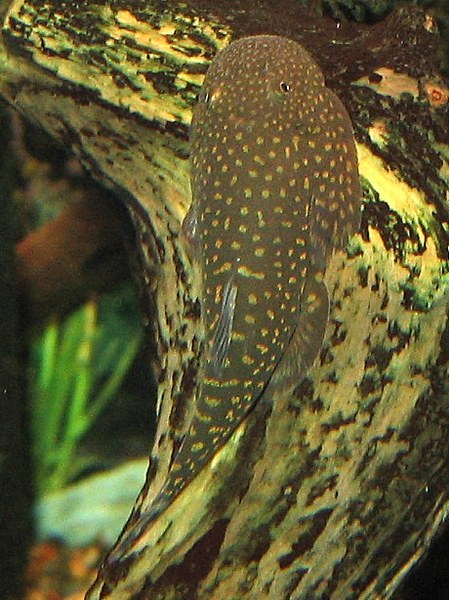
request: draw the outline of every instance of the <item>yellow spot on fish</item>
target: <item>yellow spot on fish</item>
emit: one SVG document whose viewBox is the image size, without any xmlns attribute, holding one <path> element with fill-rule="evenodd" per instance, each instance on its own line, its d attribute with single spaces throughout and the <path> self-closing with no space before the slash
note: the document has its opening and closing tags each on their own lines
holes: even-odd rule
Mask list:
<svg viewBox="0 0 449 600">
<path fill-rule="evenodd" d="M 197 442 L 193 444 L 192 445 L 192 451 L 195 452 L 202 451 L 205 446 L 203 442 Z"/>
<path fill-rule="evenodd" d="M 231 335 L 231 339 L 235 341 L 239 341 L 244 342 L 246 339 L 246 335 L 238 332 L 237 331 L 233 331 Z"/>
<path fill-rule="evenodd" d="M 213 274 L 216 275 L 227 272 L 227 271 L 231 270 L 232 266 L 232 263 L 228 262 L 226 262 L 217 269 L 213 271 Z"/>
<path fill-rule="evenodd" d="M 247 267 L 245 266 L 240 266 L 237 271 L 243 276 L 253 278 L 260 280 L 266 279 L 265 278 L 265 273 L 263 272 L 259 272 L 253 271 Z"/>
<path fill-rule="evenodd" d="M 257 345 L 256 343 L 256 348 L 259 350 L 262 355 L 266 354 L 269 350 L 269 347 L 266 345 L 258 343 Z"/>
<path fill-rule="evenodd" d="M 251 325 L 255 324 L 256 320 L 255 320 L 254 316 L 250 315 L 245 315 L 244 319 L 246 323 L 251 324 Z"/>
</svg>

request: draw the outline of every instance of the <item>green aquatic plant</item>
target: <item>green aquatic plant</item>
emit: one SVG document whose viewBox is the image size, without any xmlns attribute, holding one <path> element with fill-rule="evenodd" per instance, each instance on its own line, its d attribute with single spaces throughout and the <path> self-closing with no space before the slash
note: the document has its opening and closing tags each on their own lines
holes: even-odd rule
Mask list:
<svg viewBox="0 0 449 600">
<path fill-rule="evenodd" d="M 37 496 L 59 489 L 74 479 L 87 466 L 79 451 L 80 442 L 100 417 L 103 410 L 115 396 L 141 345 L 143 330 L 138 317 L 139 313 L 133 293 L 128 286 L 105 296 L 99 300 L 91 299 L 63 320 L 54 318 L 32 345 L 31 352 L 30 387 L 30 403 L 34 466 Z"/>
</svg>

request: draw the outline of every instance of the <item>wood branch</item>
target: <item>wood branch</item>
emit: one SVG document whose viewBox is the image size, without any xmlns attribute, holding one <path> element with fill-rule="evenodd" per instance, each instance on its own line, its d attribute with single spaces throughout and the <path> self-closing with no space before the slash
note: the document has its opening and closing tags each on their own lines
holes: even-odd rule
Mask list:
<svg viewBox="0 0 449 600">
<path fill-rule="evenodd" d="M 79 154 L 85 165 L 101 182 L 119 192 L 135 220 L 143 259 L 141 278 L 146 287 L 159 349 L 159 423 L 147 481 L 125 531 L 131 532 L 123 561 L 106 560 L 88 598 L 283 598 L 388 598 L 424 551 L 447 515 L 449 462 L 447 439 L 449 426 L 447 329 L 448 287 L 448 88 L 436 66 L 437 31 L 431 18 L 419 10 L 403 9 L 376 26 L 341 25 L 303 13 L 293 2 L 267 1 L 252 8 L 242 1 L 230 3 L 136 1 L 125 9 L 118 0 L 69 3 L 15 0 L 5 15 L 0 63 L 0 91 L 10 103 Z M 361 231 L 342 254 L 336 256 L 326 275 L 332 298 L 332 313 L 320 359 L 294 393 L 276 390 L 273 397 L 265 398 L 200 475 L 142 535 L 132 537 L 132 526 L 139 514 L 148 507 L 166 475 L 174 446 L 185 429 L 192 406 L 202 338 L 198 309 L 200 281 L 179 233 L 190 202 L 187 135 L 194 100 L 211 57 L 233 37 L 262 32 L 284 34 L 302 43 L 315 56 L 332 87 L 346 104 L 355 128 L 365 200 Z"/>
</svg>

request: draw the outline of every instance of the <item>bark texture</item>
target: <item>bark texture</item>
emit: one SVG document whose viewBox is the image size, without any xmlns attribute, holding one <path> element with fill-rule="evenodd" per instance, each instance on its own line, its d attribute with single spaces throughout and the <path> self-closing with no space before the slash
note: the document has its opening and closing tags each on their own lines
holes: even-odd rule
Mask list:
<svg viewBox="0 0 449 600">
<path fill-rule="evenodd" d="M 440 76 L 436 60 L 437 32 L 432 18 L 416 9 L 402 9 L 374 26 L 342 24 L 308 15 L 293 2 L 225 2 L 136 0 L 131 6 L 118 1 L 89 0 L 70 3 L 15 0 L 5 15 L 0 60 L 0 93 L 14 106 L 80 155 L 84 164 L 101 182 L 120 193 L 135 221 L 142 257 L 141 280 L 147 294 L 148 319 L 153 323 L 159 350 L 158 428 L 147 480 L 125 530 L 130 532 L 137 515 L 147 508 L 166 475 L 172 453 L 186 427 L 193 400 L 202 339 L 199 321 L 199 277 L 180 235 L 180 227 L 189 205 L 188 131 L 193 103 L 212 56 L 233 37 L 260 32 L 283 34 L 300 41 L 317 59 L 331 88 L 341 97 L 353 119 L 365 197 L 362 225 L 345 252 L 335 256 L 326 276 L 333 301 L 331 319 L 319 361 L 292 394 L 280 389 L 262 401 L 214 459 L 164 514 L 139 536 L 130 535 L 121 561 L 106 559 L 88 598 L 215 599 L 388 598 L 422 554 L 448 514 L 449 445 L 448 324 L 449 157 L 448 86 Z"/>
</svg>

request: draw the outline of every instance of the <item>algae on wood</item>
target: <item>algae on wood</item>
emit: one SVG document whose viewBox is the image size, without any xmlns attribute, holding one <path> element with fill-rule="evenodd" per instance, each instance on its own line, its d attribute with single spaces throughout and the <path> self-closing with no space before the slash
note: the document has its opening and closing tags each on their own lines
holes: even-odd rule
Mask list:
<svg viewBox="0 0 449 600">
<path fill-rule="evenodd" d="M 375 26 L 341 25 L 307 15 L 292 2 L 270 0 L 255 9 L 242 2 L 222 3 L 138 1 L 124 7 L 120 1 L 38 2 L 14 1 L 5 17 L 0 62 L 0 92 L 13 105 L 79 154 L 87 168 L 104 184 L 118 191 L 132 214 L 139 235 L 142 260 L 141 281 L 148 295 L 148 319 L 154 326 L 158 345 L 159 423 L 148 477 L 126 529 L 130 532 L 137 515 L 148 506 L 166 474 L 173 448 L 185 429 L 191 407 L 202 340 L 198 306 L 199 283 L 195 269 L 180 237 L 180 227 L 190 202 L 188 162 L 188 127 L 195 97 L 213 54 L 234 36 L 264 32 L 285 34 L 300 41 L 316 56 L 330 86 L 339 94 L 351 114 L 356 134 L 365 199 L 361 232 L 350 241 L 347 253 L 336 256 L 326 276 L 333 298 L 331 320 L 319 362 L 292 395 L 279 390 L 260 404 L 208 466 L 160 518 L 140 536 L 130 539 L 124 561 L 106 560 L 89 597 L 114 598 L 364 598 L 389 597 L 426 548 L 448 513 L 449 446 L 448 341 L 447 313 L 449 217 L 447 192 L 449 177 L 448 89 L 436 66 L 437 33 L 431 17 L 415 9 L 403 9 Z"/>
</svg>

